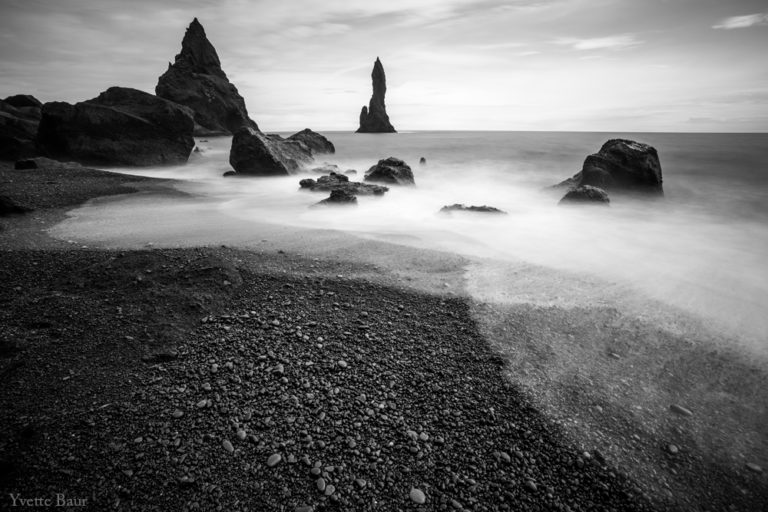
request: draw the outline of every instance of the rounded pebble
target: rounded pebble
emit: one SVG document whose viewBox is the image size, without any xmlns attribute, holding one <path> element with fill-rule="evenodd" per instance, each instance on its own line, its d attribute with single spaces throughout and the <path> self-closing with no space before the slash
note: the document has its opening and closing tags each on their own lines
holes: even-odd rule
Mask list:
<svg viewBox="0 0 768 512">
<path fill-rule="evenodd" d="M 753 472 L 757 473 L 761 473 L 763 472 L 763 468 L 757 464 L 756 464 L 752 462 L 747 462 L 746 465 L 747 469 L 748 469 Z"/>
<path fill-rule="evenodd" d="M 317 489 L 321 492 L 325 491 L 326 487 L 326 483 L 325 479 L 321 477 L 316 480 L 316 485 Z"/>
<path fill-rule="evenodd" d="M 692 416 L 693 412 L 688 409 L 680 405 L 676 404 L 672 404 L 669 408 L 672 412 L 679 415 L 688 417 Z"/>
<path fill-rule="evenodd" d="M 342 368 L 346 368 L 348 367 L 348 363 L 347 362 L 343 360 L 339 360 L 337 364 L 338 364 L 338 366 Z"/>
<path fill-rule="evenodd" d="M 424 504 L 426 501 L 426 496 L 421 490 L 416 488 L 412 488 L 409 494 L 410 499 L 414 502 L 418 504 Z"/>
<path fill-rule="evenodd" d="M 279 463 L 282 459 L 281 455 L 276 453 L 270 456 L 267 461 L 267 466 L 269 467 L 273 467 Z"/>
<path fill-rule="evenodd" d="M 227 452 L 232 453 L 234 452 L 234 448 L 231 442 L 230 441 L 225 439 L 222 443 L 222 445 Z"/>
</svg>

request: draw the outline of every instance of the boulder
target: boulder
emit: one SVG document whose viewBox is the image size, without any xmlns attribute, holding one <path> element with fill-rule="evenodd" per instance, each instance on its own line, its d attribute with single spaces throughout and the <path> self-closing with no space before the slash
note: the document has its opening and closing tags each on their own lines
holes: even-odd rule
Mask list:
<svg viewBox="0 0 768 512">
<path fill-rule="evenodd" d="M 403 161 L 394 157 L 390 157 L 380 161 L 369 169 L 365 174 L 364 181 L 379 182 L 400 185 L 411 185 L 415 184 L 413 173 L 410 167 Z"/>
<path fill-rule="evenodd" d="M 78 162 L 62 162 L 44 157 L 36 157 L 34 158 L 19 160 L 15 162 L 14 168 L 18 170 L 38 169 L 51 168 L 65 168 L 82 167 Z"/>
<path fill-rule="evenodd" d="M 611 202 L 605 190 L 588 185 L 582 185 L 572 189 L 570 189 L 560 201 L 559 204 L 590 203 L 607 205 Z"/>
<path fill-rule="evenodd" d="M 40 102 L 32 96 L 26 95 L 10 96 L 4 100 L 0 100 L 0 159 L 14 160 L 36 155 L 35 141 L 41 116 Z"/>
<path fill-rule="evenodd" d="M 419 162 L 420 165 L 426 165 L 427 163 L 427 161 L 425 157 L 420 157 Z"/>
<path fill-rule="evenodd" d="M 377 56 L 371 75 L 372 79 L 373 91 L 368 107 L 363 106 L 360 115 L 358 133 L 395 133 L 396 131 L 392 125 L 386 112 L 385 102 L 386 86 L 386 76 L 381 62 Z"/>
<path fill-rule="evenodd" d="M 194 112 L 195 128 L 195 135 L 224 134 L 234 133 L 242 127 L 259 128 L 248 116 L 244 100 L 234 85 L 230 82 L 222 69 L 216 50 L 209 41 L 201 24 L 196 17 L 187 29 L 183 39 L 181 52 L 175 57 L 175 61 L 159 79 L 155 91 L 157 96 L 191 108 Z"/>
<path fill-rule="evenodd" d="M 375 195 L 379 196 L 384 194 L 389 190 L 386 186 L 368 184 L 357 182 L 351 182 L 347 176 L 336 173 L 332 173 L 321 177 L 316 180 L 312 179 L 304 179 L 300 181 L 300 187 L 312 191 L 328 191 L 341 190 L 353 195 Z"/>
<path fill-rule="evenodd" d="M 556 186 L 558 188 L 572 188 L 587 185 L 610 191 L 645 193 L 653 195 L 663 195 L 662 173 L 657 150 L 650 145 L 626 139 L 613 139 L 608 141 L 601 147 L 600 151 L 587 157 L 580 172 Z"/>
<path fill-rule="evenodd" d="M 494 214 L 502 214 L 506 216 L 507 212 L 494 207 L 484 205 L 482 206 L 466 206 L 463 204 L 452 204 L 454 205 L 445 206 L 440 209 L 440 213 L 447 214 L 455 212 L 489 213 Z"/>
<path fill-rule="evenodd" d="M 292 174 L 298 171 L 302 165 L 312 161 L 311 150 L 302 142 L 294 140 L 276 140 L 251 127 L 243 127 L 234 134 L 229 159 L 230 164 L 238 174 L 244 174 L 258 176 L 284 176 Z"/>
<path fill-rule="evenodd" d="M 357 205 L 357 197 L 344 190 L 332 190 L 329 197 L 313 205 L 313 207 L 322 206 L 346 206 Z"/>
<path fill-rule="evenodd" d="M 309 147 L 313 154 L 335 153 L 335 147 L 327 138 L 320 134 L 315 132 L 308 128 L 307 128 L 288 137 L 288 140 L 293 140 L 302 142 Z"/>
<path fill-rule="evenodd" d="M 22 214 L 31 211 L 31 209 L 19 204 L 10 198 L 4 195 L 0 195 L 0 216 L 4 216 L 16 214 Z"/>
<path fill-rule="evenodd" d="M 43 106 L 42 117 L 38 131 L 38 144 L 46 155 L 56 158 L 68 158 L 86 164 L 143 166 L 186 163 L 194 146 L 193 132 L 194 124 L 192 111 L 186 107 L 135 89 L 112 87 L 95 98 L 73 105 L 62 102 L 50 102 Z"/>
</svg>

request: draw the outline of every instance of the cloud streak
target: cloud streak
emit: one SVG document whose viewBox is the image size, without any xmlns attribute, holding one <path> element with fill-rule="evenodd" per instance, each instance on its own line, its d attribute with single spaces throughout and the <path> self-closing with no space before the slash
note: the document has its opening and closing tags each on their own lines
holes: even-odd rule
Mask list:
<svg viewBox="0 0 768 512">
<path fill-rule="evenodd" d="M 768 13 L 757 13 L 748 15 L 729 17 L 722 20 L 717 24 L 711 27 L 715 29 L 723 29 L 728 30 L 746 28 L 757 26 L 764 26 L 768 25 Z"/>
<path fill-rule="evenodd" d="M 610 50 L 621 50 L 637 46 L 643 44 L 643 41 L 638 40 L 633 34 L 620 34 L 610 36 L 595 38 L 560 38 L 555 41 L 555 44 L 570 46 L 573 50 L 584 51 L 601 50 L 605 49 Z"/>
</svg>

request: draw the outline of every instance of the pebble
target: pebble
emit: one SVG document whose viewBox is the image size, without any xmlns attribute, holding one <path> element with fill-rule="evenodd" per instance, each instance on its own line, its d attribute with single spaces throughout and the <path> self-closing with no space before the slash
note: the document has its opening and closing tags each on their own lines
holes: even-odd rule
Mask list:
<svg viewBox="0 0 768 512">
<path fill-rule="evenodd" d="M 667 447 L 667 449 L 669 453 L 674 455 L 678 453 L 679 451 L 678 447 L 677 446 L 673 444 L 669 444 Z"/>
<path fill-rule="evenodd" d="M 746 465 L 747 469 L 756 473 L 761 473 L 763 472 L 763 468 L 757 464 L 752 462 L 747 462 Z"/>
<path fill-rule="evenodd" d="M 366 485 L 367 484 L 366 480 L 357 478 L 355 481 L 356 483 L 360 488 L 364 488 Z"/>
<path fill-rule="evenodd" d="M 242 429 L 241 429 L 237 431 L 237 437 L 242 441 L 246 439 L 246 432 Z"/>
<path fill-rule="evenodd" d="M 222 445 L 226 451 L 227 450 L 229 453 L 233 453 L 234 452 L 234 448 L 231 442 L 230 441 L 225 439 L 222 443 Z"/>
<path fill-rule="evenodd" d="M 325 479 L 321 477 L 316 480 L 316 486 L 318 490 L 318 491 L 323 492 L 325 491 L 327 485 Z"/>
<path fill-rule="evenodd" d="M 418 504 L 424 504 L 426 501 L 426 497 L 422 490 L 416 488 L 412 488 L 409 494 L 410 499 L 414 502 Z"/>
<path fill-rule="evenodd" d="M 525 483 L 525 486 L 530 490 L 534 492 L 538 491 L 537 490 L 537 487 L 535 483 L 531 480 L 527 480 Z"/>
<path fill-rule="evenodd" d="M 196 405 L 197 408 L 202 408 L 206 407 L 207 403 L 207 400 L 205 399 L 201 399 Z"/>
<path fill-rule="evenodd" d="M 182 410 L 176 409 L 172 414 L 173 418 L 181 418 L 184 414 Z"/>
<path fill-rule="evenodd" d="M 202 384 L 202 389 L 205 391 L 209 391 L 213 388 L 211 388 L 211 384 L 207 382 L 206 382 Z"/>
<path fill-rule="evenodd" d="M 322 470 L 318 467 L 313 467 L 310 471 L 310 473 L 314 476 L 318 476 L 321 474 Z"/>
<path fill-rule="evenodd" d="M 330 496 L 334 494 L 335 490 L 335 486 L 333 485 L 327 485 L 326 489 L 325 487 L 324 495 L 326 496 Z"/>
<path fill-rule="evenodd" d="M 454 499 L 451 499 L 451 505 L 453 508 L 458 510 L 463 509 L 463 505 L 461 503 Z"/>
<path fill-rule="evenodd" d="M 210 368 L 211 373 L 217 373 L 218 371 L 218 365 L 216 364 L 212 364 L 211 369 Z"/>
<path fill-rule="evenodd" d="M 298 506 L 295 508 L 295 512 L 313 512 L 314 510 L 315 509 L 311 506 Z"/>
<path fill-rule="evenodd" d="M 672 404 L 669 408 L 672 412 L 679 415 L 688 417 L 693 415 L 692 411 L 684 407 L 677 404 Z"/>
<path fill-rule="evenodd" d="M 347 362 L 343 360 L 339 360 L 337 364 L 338 364 L 338 366 L 344 369 L 348 367 L 348 363 Z"/>
<path fill-rule="evenodd" d="M 269 467 L 273 467 L 279 463 L 282 459 L 281 455 L 276 453 L 270 456 L 267 461 L 267 466 Z"/>
</svg>

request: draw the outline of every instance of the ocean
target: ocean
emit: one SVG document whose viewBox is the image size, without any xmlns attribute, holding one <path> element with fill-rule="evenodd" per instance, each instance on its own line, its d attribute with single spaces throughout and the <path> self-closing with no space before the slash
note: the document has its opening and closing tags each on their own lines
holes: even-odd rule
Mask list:
<svg viewBox="0 0 768 512">
<path fill-rule="evenodd" d="M 358 171 L 357 180 L 380 159 L 392 156 L 405 160 L 414 170 L 416 187 L 392 187 L 384 197 L 360 197 L 357 208 L 312 209 L 308 207 L 327 195 L 299 190 L 298 181 L 304 177 L 230 179 L 220 176 L 228 169 L 229 137 L 198 139 L 199 149 L 186 166 L 116 170 L 120 172 L 185 180 L 178 188 L 201 199 L 200 209 L 215 209 L 219 214 L 240 220 L 345 232 L 360 237 L 457 253 L 488 263 L 483 271 L 468 274 L 468 290 L 486 299 L 504 301 L 527 301 L 547 305 L 572 305 L 605 301 L 637 305 L 640 312 L 650 303 L 673 319 L 678 314 L 699 319 L 716 331 L 762 353 L 768 350 L 768 134 L 600 133 L 550 132 L 446 132 L 430 131 L 381 135 L 324 132 L 337 148 L 336 154 L 319 157 L 317 164 L 330 163 Z M 613 196 L 610 207 L 558 207 L 563 192 L 546 189 L 579 171 L 584 158 L 612 138 L 627 138 L 650 144 L 658 150 L 664 178 L 664 199 L 647 199 Z M 438 215 L 440 207 L 456 203 L 494 206 L 509 213 L 505 217 L 477 214 Z M 171 209 L 157 217 L 164 222 L 195 223 L 195 207 L 174 216 Z M 77 213 L 63 236 L 98 236 L 84 223 L 78 232 Z M 121 200 L 123 219 L 142 208 L 139 198 Z M 558 279 L 520 279 L 523 271 L 540 277 L 550 270 Z M 144 223 L 140 227 L 149 237 L 157 223 Z M 103 221 L 99 229 L 110 230 Z M 427 165 L 418 165 L 423 156 Z"/>
</svg>

